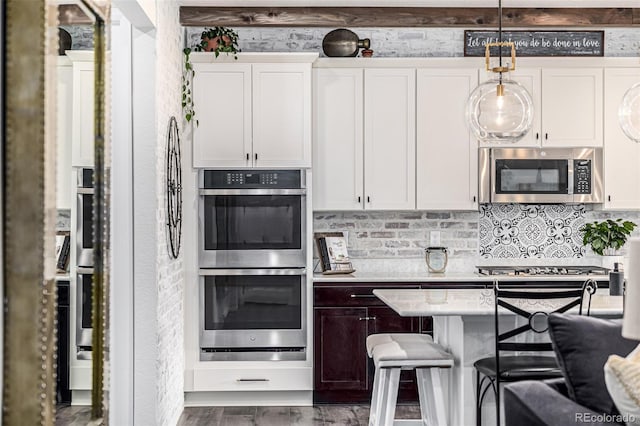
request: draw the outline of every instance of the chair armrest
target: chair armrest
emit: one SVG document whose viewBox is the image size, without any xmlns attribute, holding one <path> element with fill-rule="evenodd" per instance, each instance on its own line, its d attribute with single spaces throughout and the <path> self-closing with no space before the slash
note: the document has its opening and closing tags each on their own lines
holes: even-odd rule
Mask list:
<svg viewBox="0 0 640 426">
<path fill-rule="evenodd" d="M 600 415 L 564 396 L 546 384 L 538 381 L 522 381 L 505 386 L 504 393 L 505 424 L 509 426 L 562 426 L 580 424 L 587 424 L 591 426 L 618 426 L 618 423 L 602 422 L 597 421 Z"/>
<path fill-rule="evenodd" d="M 555 378 L 557 379 L 553 379 L 543 380 L 542 382 L 561 394 L 566 397 L 568 397 L 568 390 L 566 382 L 564 378 Z"/>
</svg>

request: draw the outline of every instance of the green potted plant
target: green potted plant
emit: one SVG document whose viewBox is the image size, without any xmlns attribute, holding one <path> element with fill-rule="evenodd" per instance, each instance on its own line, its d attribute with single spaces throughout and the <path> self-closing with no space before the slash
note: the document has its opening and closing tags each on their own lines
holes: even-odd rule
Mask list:
<svg viewBox="0 0 640 426">
<path fill-rule="evenodd" d="M 616 255 L 619 249 L 625 244 L 628 237 L 637 225 L 633 222 L 629 221 L 624 221 L 620 218 L 615 220 L 610 219 L 600 222 L 594 222 L 585 224 L 581 229 L 583 233 L 583 245 L 590 245 L 594 253 L 601 255 Z"/>
<path fill-rule="evenodd" d="M 195 72 L 190 61 L 190 55 L 192 51 L 203 52 L 214 52 L 216 59 L 221 52 L 234 55 L 234 59 L 238 59 L 236 54 L 241 51 L 238 47 L 238 33 L 232 29 L 223 27 L 214 27 L 212 28 L 205 28 L 201 35 L 201 39 L 199 43 L 192 47 L 187 47 L 183 49 L 185 61 L 182 79 L 182 106 L 185 119 L 190 123 L 193 118 L 197 127 L 198 121 L 195 117 L 195 112 L 192 93 L 191 83 Z"/>
</svg>

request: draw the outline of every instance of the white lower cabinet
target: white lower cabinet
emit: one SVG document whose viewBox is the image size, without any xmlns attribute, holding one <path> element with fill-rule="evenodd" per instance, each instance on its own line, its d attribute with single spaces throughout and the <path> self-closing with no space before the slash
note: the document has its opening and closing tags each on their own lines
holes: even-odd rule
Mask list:
<svg viewBox="0 0 640 426">
<path fill-rule="evenodd" d="M 387 210 L 415 209 L 415 69 L 390 69 L 379 68 L 373 69 L 349 68 L 339 69 L 322 68 L 315 71 L 314 149 L 314 210 L 352 210 L 356 209 Z"/>
<path fill-rule="evenodd" d="M 640 82 L 640 68 L 612 68 L 605 70 L 604 95 L 604 188 L 605 199 L 603 208 L 611 210 L 640 210 L 640 144 L 634 142 L 627 138 L 622 131 L 618 119 L 618 110 L 625 92 L 636 83 Z"/>
<path fill-rule="evenodd" d="M 478 71 L 474 69 L 418 69 L 417 77 L 417 208 L 421 210 L 477 210 L 477 185 L 478 148 L 476 140 L 471 135 L 465 122 L 464 112 L 467 98 L 478 83 Z"/>
</svg>

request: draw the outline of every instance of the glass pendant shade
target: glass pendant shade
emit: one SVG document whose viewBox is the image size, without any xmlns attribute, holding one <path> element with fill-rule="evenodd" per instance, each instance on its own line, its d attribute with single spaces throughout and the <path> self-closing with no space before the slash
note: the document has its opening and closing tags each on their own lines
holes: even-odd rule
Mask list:
<svg viewBox="0 0 640 426">
<path fill-rule="evenodd" d="M 627 137 L 636 142 L 640 143 L 640 83 L 637 83 L 628 90 L 625 94 L 619 109 L 619 120 L 621 128 Z"/>
<path fill-rule="evenodd" d="M 488 143 L 514 143 L 520 140 L 530 131 L 533 121 L 533 102 L 531 96 L 525 88 L 515 81 L 506 80 L 503 75 L 502 83 L 498 77 L 479 85 L 471 94 L 467 102 L 466 110 L 467 122 L 478 140 Z"/>
</svg>

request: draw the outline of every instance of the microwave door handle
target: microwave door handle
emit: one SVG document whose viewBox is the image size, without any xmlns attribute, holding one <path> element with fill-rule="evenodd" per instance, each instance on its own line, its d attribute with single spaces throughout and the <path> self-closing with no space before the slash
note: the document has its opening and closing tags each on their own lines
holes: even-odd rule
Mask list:
<svg viewBox="0 0 640 426">
<path fill-rule="evenodd" d="M 574 166 L 573 162 L 570 158 L 568 161 L 568 171 L 567 175 L 568 183 L 568 189 L 567 194 L 569 195 L 573 195 L 574 193 Z"/>
</svg>

